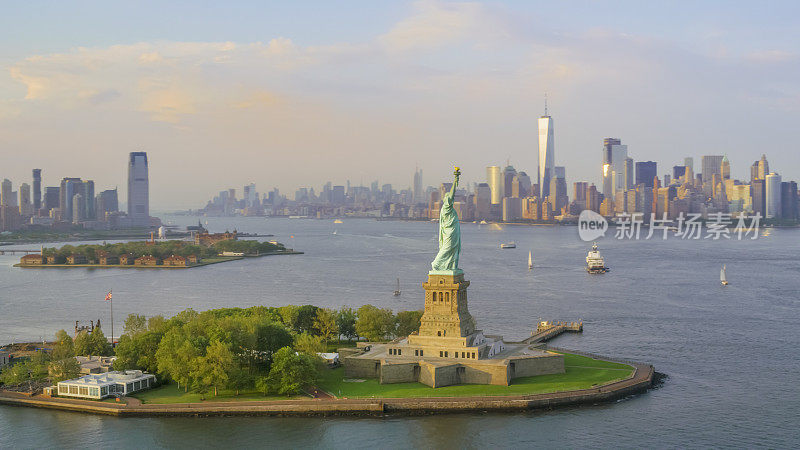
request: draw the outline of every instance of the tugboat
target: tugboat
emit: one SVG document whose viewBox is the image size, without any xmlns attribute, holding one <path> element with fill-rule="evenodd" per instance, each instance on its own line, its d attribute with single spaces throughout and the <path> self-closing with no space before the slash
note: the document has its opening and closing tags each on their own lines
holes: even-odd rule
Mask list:
<svg viewBox="0 0 800 450">
<path fill-rule="evenodd" d="M 592 251 L 588 252 L 586 259 L 587 267 L 587 272 L 591 274 L 601 274 L 605 273 L 610 269 L 605 266 L 604 260 L 598 249 L 597 243 L 593 243 Z"/>
<path fill-rule="evenodd" d="M 723 266 L 720 273 L 720 281 L 722 286 L 726 286 L 729 284 L 727 280 L 726 273 L 726 265 L 723 265 Z"/>
<path fill-rule="evenodd" d="M 510 242 L 508 243 L 504 243 L 500 244 L 500 248 L 503 249 L 512 249 L 516 248 L 516 246 L 515 242 Z"/>
</svg>

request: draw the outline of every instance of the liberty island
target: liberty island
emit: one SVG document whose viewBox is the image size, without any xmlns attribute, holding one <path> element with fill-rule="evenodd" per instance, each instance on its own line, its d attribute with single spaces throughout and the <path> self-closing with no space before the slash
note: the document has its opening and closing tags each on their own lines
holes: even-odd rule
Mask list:
<svg viewBox="0 0 800 450">
<path fill-rule="evenodd" d="M 461 236 L 457 214 L 450 201 L 444 201 L 439 228 L 439 249 L 424 284 L 424 310 L 417 330 L 388 342 L 358 342 L 356 347 L 339 348 L 338 353 L 344 368 L 323 369 L 316 380 L 308 378 L 301 391 L 313 392 L 312 398 L 268 398 L 228 396 L 224 401 L 203 402 L 204 398 L 184 397 L 168 375 L 164 385 L 145 392 L 131 392 L 130 401 L 111 403 L 61 397 L 51 390 L 42 395 L 26 395 L 0 390 L 0 403 L 124 416 L 298 414 L 302 415 L 377 414 L 388 412 L 408 412 L 498 410 L 519 410 L 608 401 L 646 390 L 652 386 L 655 371 L 652 365 L 618 361 L 585 353 L 545 347 L 543 342 L 565 331 L 581 331 L 582 325 L 562 323 L 550 324 L 540 322 L 536 333 L 522 342 L 505 342 L 501 336 L 485 334 L 478 327 L 468 308 L 467 289 L 470 284 L 457 264 L 461 249 Z M 283 347 L 284 356 L 295 353 L 290 347 Z M 454 186 L 458 183 L 459 172 L 456 168 Z M 201 314 L 218 314 L 212 310 Z"/>
</svg>

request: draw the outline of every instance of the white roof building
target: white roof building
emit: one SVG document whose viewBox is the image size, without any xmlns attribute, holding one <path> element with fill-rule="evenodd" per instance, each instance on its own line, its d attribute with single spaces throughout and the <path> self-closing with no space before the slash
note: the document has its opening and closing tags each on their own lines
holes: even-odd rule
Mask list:
<svg viewBox="0 0 800 450">
<path fill-rule="evenodd" d="M 115 371 L 98 374 L 88 374 L 75 379 L 63 381 L 57 384 L 59 396 L 94 399 L 100 399 L 111 396 L 126 395 L 153 387 L 156 381 L 156 376 L 137 370 Z"/>
</svg>

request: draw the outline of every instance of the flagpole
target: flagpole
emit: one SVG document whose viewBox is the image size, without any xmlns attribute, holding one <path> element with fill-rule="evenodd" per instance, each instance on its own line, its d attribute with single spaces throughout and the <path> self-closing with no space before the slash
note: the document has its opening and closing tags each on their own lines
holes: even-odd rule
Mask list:
<svg viewBox="0 0 800 450">
<path fill-rule="evenodd" d="M 113 310 L 113 295 L 110 299 L 111 320 L 111 343 L 112 349 L 114 346 L 114 331 Z M 113 291 L 109 291 L 110 295 Z"/>
</svg>

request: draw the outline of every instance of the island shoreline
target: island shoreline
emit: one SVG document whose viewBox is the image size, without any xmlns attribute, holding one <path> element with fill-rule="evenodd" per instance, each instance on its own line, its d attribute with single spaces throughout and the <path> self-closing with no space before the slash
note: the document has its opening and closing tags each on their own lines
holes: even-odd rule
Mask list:
<svg viewBox="0 0 800 450">
<path fill-rule="evenodd" d="M 631 377 L 594 388 L 538 394 L 507 396 L 383 398 L 349 398 L 226 402 L 214 402 L 171 404 L 142 404 L 136 399 L 130 399 L 128 404 L 109 403 L 25 394 L 0 390 L 0 404 L 43 408 L 122 417 L 200 417 L 223 416 L 378 416 L 386 414 L 421 415 L 438 413 L 497 412 L 516 412 L 540 410 L 551 410 L 557 408 L 606 403 L 644 392 L 653 387 L 656 373 L 652 364 L 626 362 L 635 368 Z M 603 358 L 614 363 L 614 358 Z M 582 352 L 569 351 L 578 354 Z"/>
</svg>

